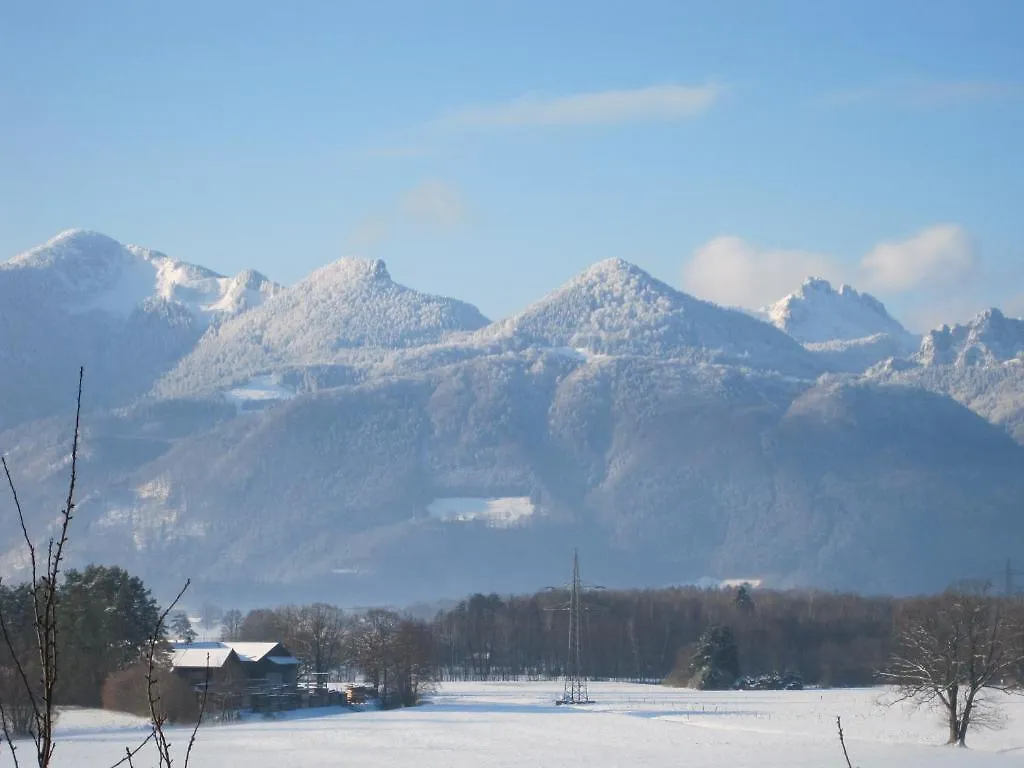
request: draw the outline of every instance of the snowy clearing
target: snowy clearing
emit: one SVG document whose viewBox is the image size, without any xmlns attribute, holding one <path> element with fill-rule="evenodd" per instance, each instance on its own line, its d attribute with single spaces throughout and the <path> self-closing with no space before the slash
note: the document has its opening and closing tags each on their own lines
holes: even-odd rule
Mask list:
<svg viewBox="0 0 1024 768">
<path fill-rule="evenodd" d="M 252 719 L 232 725 L 204 727 L 191 762 L 197 768 L 276 768 L 287 766 L 385 765 L 391 768 L 488 768 L 561 765 L 578 761 L 597 766 L 688 766 L 692 768 L 734 766 L 804 766 L 818 768 L 844 765 L 835 732 L 835 715 L 842 715 L 852 762 L 860 768 L 905 768 L 915 766 L 1019 766 L 1024 764 L 1024 698 L 1005 699 L 1006 728 L 974 733 L 968 750 L 942 746 L 944 729 L 935 714 L 905 705 L 885 706 L 886 689 L 732 692 L 710 693 L 626 684 L 591 684 L 590 693 L 596 703 L 579 709 L 552 705 L 561 690 L 561 683 L 462 683 L 443 686 L 425 706 L 403 711 L 348 713 L 310 709 L 279 720 Z M 78 710 L 65 713 L 55 763 L 62 768 L 106 768 L 141 731 L 136 718 Z M 189 738 L 186 729 L 176 729 L 170 734 L 175 747 L 182 752 Z M 155 755 L 149 755 L 136 766 L 155 765 Z M 3 755 L 0 766 L 10 766 L 10 756 Z"/>
<path fill-rule="evenodd" d="M 525 523 L 536 511 L 529 497 L 478 498 L 465 497 L 436 498 L 426 509 L 431 518 L 449 522 L 465 522 L 475 520 L 485 520 L 488 526 L 498 528 L 508 528 Z"/>
<path fill-rule="evenodd" d="M 281 385 L 273 375 L 263 375 L 251 379 L 243 385 L 229 390 L 223 393 L 226 400 L 234 404 L 240 413 L 248 411 L 256 411 L 266 406 L 295 397 L 295 392 Z"/>
</svg>

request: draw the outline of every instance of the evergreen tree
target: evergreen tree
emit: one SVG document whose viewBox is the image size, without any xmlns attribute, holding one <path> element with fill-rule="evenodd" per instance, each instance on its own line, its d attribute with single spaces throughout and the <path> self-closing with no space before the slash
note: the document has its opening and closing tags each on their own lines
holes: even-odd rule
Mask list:
<svg viewBox="0 0 1024 768">
<path fill-rule="evenodd" d="M 694 686 L 703 690 L 719 690 L 728 689 L 740 675 L 740 669 L 738 648 L 731 628 L 724 626 L 714 626 L 705 631 L 698 640 L 697 649 L 692 659 L 693 681 Z"/>
<path fill-rule="evenodd" d="M 187 644 L 191 644 L 196 639 L 196 633 L 187 614 L 183 611 L 177 611 L 172 614 L 170 625 L 170 635 Z"/>
<path fill-rule="evenodd" d="M 734 601 L 737 608 L 740 613 L 746 615 L 753 613 L 755 607 L 749 584 L 744 583 L 738 589 Z"/>
<path fill-rule="evenodd" d="M 68 570 L 58 595 L 60 659 L 61 673 L 58 696 L 62 704 L 99 706 L 101 685 L 108 676 L 139 660 L 145 651 L 149 637 L 156 627 L 159 614 L 157 603 L 139 578 L 131 576 L 122 568 L 91 565 L 82 571 Z"/>
</svg>

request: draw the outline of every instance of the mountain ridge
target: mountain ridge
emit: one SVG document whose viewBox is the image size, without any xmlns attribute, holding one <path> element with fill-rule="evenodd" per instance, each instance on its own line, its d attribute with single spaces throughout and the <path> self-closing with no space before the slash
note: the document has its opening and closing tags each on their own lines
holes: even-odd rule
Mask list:
<svg viewBox="0 0 1024 768">
<path fill-rule="evenodd" d="M 395 600 L 474 591 L 534 589 L 556 577 L 562 551 L 579 545 L 601 562 L 599 578 L 632 586 L 757 574 L 773 585 L 902 591 L 943 588 L 953 560 L 966 578 L 986 569 L 993 542 L 1024 534 L 1016 503 L 1024 485 L 1024 367 L 1017 363 L 1018 326 L 991 312 L 967 330 L 940 329 L 928 337 L 950 354 L 930 362 L 900 341 L 899 326 L 874 299 L 844 287 L 804 285 L 826 297 L 803 316 L 804 338 L 840 316 L 850 338 L 803 342 L 762 320 L 694 298 L 620 259 L 599 262 L 511 317 L 489 322 L 473 305 L 396 284 L 380 260 L 341 259 L 292 286 L 263 291 L 269 280 L 255 272 L 225 278 L 148 250 L 76 233 L 0 273 L 0 352 L 28 369 L 1 382 L 0 445 L 26 483 L 25 502 L 41 509 L 62 491 L 73 359 L 89 354 L 76 557 L 125 564 L 150 581 L 189 575 L 207 596 L 295 590 L 324 596 L 341 589 L 354 599 Z M 52 269 L 79 256 L 114 265 L 81 283 L 75 313 L 13 295 L 10 272 Z M 109 292 L 124 264 L 144 265 L 145 298 L 127 314 L 88 304 Z M 487 510 L 516 509 L 515 525 L 491 525 Z M 0 572 L 17 575 L 20 560 L 0 548 Z M 14 523 L 0 506 L 0 532 Z M 957 366 L 966 349 L 985 348 Z M 470 512 L 438 517 L 445 508 Z M 39 285 L 63 281 L 55 272 Z"/>
</svg>

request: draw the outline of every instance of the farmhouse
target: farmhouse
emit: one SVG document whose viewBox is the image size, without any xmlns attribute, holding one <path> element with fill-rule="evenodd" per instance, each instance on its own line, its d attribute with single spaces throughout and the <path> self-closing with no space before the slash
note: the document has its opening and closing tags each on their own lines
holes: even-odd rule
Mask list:
<svg viewBox="0 0 1024 768">
<path fill-rule="evenodd" d="M 234 650 L 219 643 L 195 643 L 191 644 L 177 644 L 172 648 L 171 663 L 173 672 L 194 686 L 201 686 L 209 682 L 210 686 L 229 687 L 243 683 L 246 679 L 247 675 L 240 657 Z"/>
<path fill-rule="evenodd" d="M 244 670 L 250 682 L 263 681 L 272 687 L 296 688 L 299 662 L 289 650 L 279 643 L 269 642 L 237 642 L 231 641 L 218 644 L 234 651 L 240 659 Z"/>
<path fill-rule="evenodd" d="M 201 685 L 205 681 L 209 665 L 210 682 L 214 684 L 239 684 L 249 689 L 292 689 L 296 688 L 299 662 L 289 650 L 279 643 L 269 642 L 199 642 L 187 644 L 180 643 L 173 646 L 171 661 L 172 671 L 195 685 Z"/>
</svg>

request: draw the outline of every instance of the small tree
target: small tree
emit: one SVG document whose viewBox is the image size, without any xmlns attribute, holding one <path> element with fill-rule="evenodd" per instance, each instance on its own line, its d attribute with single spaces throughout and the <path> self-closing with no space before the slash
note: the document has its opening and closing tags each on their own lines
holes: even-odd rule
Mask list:
<svg viewBox="0 0 1024 768">
<path fill-rule="evenodd" d="M 902 619 L 898 635 L 898 648 L 881 676 L 897 684 L 902 692 L 900 700 L 913 700 L 923 704 L 938 704 L 945 713 L 948 729 L 948 743 L 964 746 L 971 724 L 987 724 L 985 691 L 1008 692 L 1014 687 L 1013 672 L 1024 659 L 1021 643 L 1024 628 L 1019 617 L 1011 614 L 1009 602 L 992 597 L 987 585 L 980 588 L 968 587 L 949 591 L 943 595 L 916 602 Z"/>
<path fill-rule="evenodd" d="M 228 641 L 239 641 L 243 639 L 241 635 L 241 630 L 243 622 L 243 614 L 237 609 L 229 609 L 224 614 L 222 619 L 221 640 Z"/>
<path fill-rule="evenodd" d="M 721 690 L 729 688 L 740 675 L 740 669 L 738 648 L 732 630 L 727 626 L 714 626 L 705 631 L 698 641 L 696 652 L 692 658 L 691 667 L 693 672 L 692 683 L 694 687 L 704 690 Z"/>
<path fill-rule="evenodd" d="M 224 614 L 223 609 L 207 600 L 202 606 L 200 616 L 200 624 L 202 628 L 208 632 L 218 625 L 222 621 Z"/>
<path fill-rule="evenodd" d="M 170 631 L 172 635 L 188 645 L 195 641 L 196 635 L 186 611 L 176 611 L 171 618 Z"/>
<path fill-rule="evenodd" d="M 740 613 L 746 615 L 753 613 L 755 606 L 752 596 L 749 584 L 744 583 L 738 589 L 734 599 L 735 606 Z"/>
</svg>

